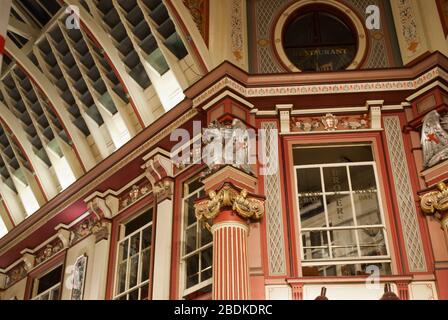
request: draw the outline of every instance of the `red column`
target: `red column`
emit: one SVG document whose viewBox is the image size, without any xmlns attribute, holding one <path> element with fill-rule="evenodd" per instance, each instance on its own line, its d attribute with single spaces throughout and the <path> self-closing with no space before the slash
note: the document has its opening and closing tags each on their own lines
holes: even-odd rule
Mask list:
<svg viewBox="0 0 448 320">
<path fill-rule="evenodd" d="M 250 298 L 249 279 L 249 273 L 247 253 L 247 248 L 248 226 L 246 221 L 241 218 L 232 210 L 224 210 L 214 219 L 212 229 L 214 250 L 213 251 L 213 300 L 246 300 Z"/>
</svg>

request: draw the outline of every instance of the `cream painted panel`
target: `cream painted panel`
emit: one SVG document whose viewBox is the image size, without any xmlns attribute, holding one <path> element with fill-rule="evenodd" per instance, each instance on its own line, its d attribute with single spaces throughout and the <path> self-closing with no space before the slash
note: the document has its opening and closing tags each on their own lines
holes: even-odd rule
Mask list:
<svg viewBox="0 0 448 320">
<path fill-rule="evenodd" d="M 95 237 L 96 236 L 92 235 L 81 241 L 67 251 L 66 259 L 66 263 L 64 273 L 64 279 L 62 289 L 62 293 L 61 300 L 71 300 L 71 291 L 72 275 L 73 267 L 77 258 L 85 254 L 87 255 L 87 270 L 85 279 L 84 294 L 84 299 L 88 296 L 92 286 L 92 279 L 97 276 L 93 274 L 93 263 L 95 251 Z"/>
<path fill-rule="evenodd" d="M 266 299 L 269 300 L 292 300 L 292 294 L 291 287 L 288 285 L 269 285 L 271 286 L 266 286 Z"/>
<path fill-rule="evenodd" d="M 304 285 L 303 292 L 304 300 L 314 300 L 318 296 L 320 296 L 322 287 L 325 286 L 327 289 L 326 297 L 327 296 L 329 300 L 379 300 L 384 293 L 384 285 L 382 284 L 375 286 L 366 286 L 366 284 L 320 284 L 316 285 Z M 397 292 L 395 285 L 392 285 L 392 291 Z"/>
<path fill-rule="evenodd" d="M 27 278 L 24 278 L 6 290 L 2 293 L 1 300 L 12 300 L 10 299 L 24 300 L 25 292 L 26 288 Z"/>
<path fill-rule="evenodd" d="M 434 282 L 415 282 L 410 284 L 409 288 L 410 292 L 410 299 L 413 300 L 438 300 L 437 295 L 436 286 Z"/>
</svg>

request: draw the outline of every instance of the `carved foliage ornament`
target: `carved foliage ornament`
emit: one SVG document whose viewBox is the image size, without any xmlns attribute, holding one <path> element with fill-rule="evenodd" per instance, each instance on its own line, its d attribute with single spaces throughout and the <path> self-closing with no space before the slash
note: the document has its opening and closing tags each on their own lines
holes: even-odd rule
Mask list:
<svg viewBox="0 0 448 320">
<path fill-rule="evenodd" d="M 100 234 L 108 233 L 108 222 L 97 218 L 96 216 L 91 216 L 79 224 L 71 231 L 70 240 L 70 246 L 82 239 L 92 234 Z"/>
<path fill-rule="evenodd" d="M 247 190 L 243 189 L 238 193 L 231 185 L 226 183 L 221 190 L 217 192 L 213 191 L 209 192 L 209 199 L 203 200 L 195 204 L 195 210 L 196 218 L 203 221 L 212 219 L 219 215 L 220 211 L 225 207 L 232 208 L 241 218 L 246 219 L 259 220 L 263 215 L 265 210 L 264 205 L 264 201 L 253 197 L 249 197 Z"/>
<path fill-rule="evenodd" d="M 144 196 L 145 196 L 149 193 L 150 189 L 149 184 L 147 184 L 140 186 L 136 185 L 132 186 L 131 190 L 127 193 L 124 196 L 120 201 L 120 210 L 132 204 L 137 201 Z"/>
<path fill-rule="evenodd" d="M 421 207 L 423 212 L 428 215 L 435 215 L 439 218 L 448 213 L 448 188 L 444 182 L 440 182 L 437 186 L 438 191 L 430 192 L 421 197 Z"/>
<path fill-rule="evenodd" d="M 60 239 L 56 239 L 56 240 L 48 244 L 36 254 L 36 264 L 40 264 L 49 259 L 56 254 L 62 250 L 64 246 L 63 245 L 62 241 Z"/>
</svg>

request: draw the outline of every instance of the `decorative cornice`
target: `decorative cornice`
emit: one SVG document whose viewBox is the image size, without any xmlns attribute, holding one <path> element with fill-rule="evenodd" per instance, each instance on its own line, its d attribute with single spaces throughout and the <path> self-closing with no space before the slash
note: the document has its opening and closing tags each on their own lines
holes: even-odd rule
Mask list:
<svg viewBox="0 0 448 320">
<path fill-rule="evenodd" d="M 448 81 L 448 73 L 439 67 L 435 67 L 423 74 L 413 79 L 409 80 L 382 81 L 370 82 L 351 82 L 328 84 L 297 85 L 287 86 L 274 86 L 250 87 L 245 86 L 226 75 L 213 85 L 193 99 L 193 106 L 197 107 L 224 89 L 230 89 L 235 91 L 246 98 L 257 98 L 261 97 L 309 95 L 340 94 L 377 92 L 415 90 L 420 88 L 437 78 L 441 78 Z"/>
</svg>

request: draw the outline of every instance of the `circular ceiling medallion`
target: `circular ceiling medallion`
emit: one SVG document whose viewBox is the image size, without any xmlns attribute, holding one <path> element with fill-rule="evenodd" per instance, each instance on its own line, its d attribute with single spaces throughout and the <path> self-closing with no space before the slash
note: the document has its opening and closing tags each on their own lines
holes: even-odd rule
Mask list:
<svg viewBox="0 0 448 320">
<path fill-rule="evenodd" d="M 307 0 L 294 3 L 281 14 L 274 31 L 275 49 L 282 63 L 294 72 L 311 71 L 325 71 L 348 70 L 358 68 L 366 53 L 367 47 L 367 41 L 366 32 L 363 24 L 357 15 L 348 7 L 334 0 L 320 1 Z"/>
</svg>

